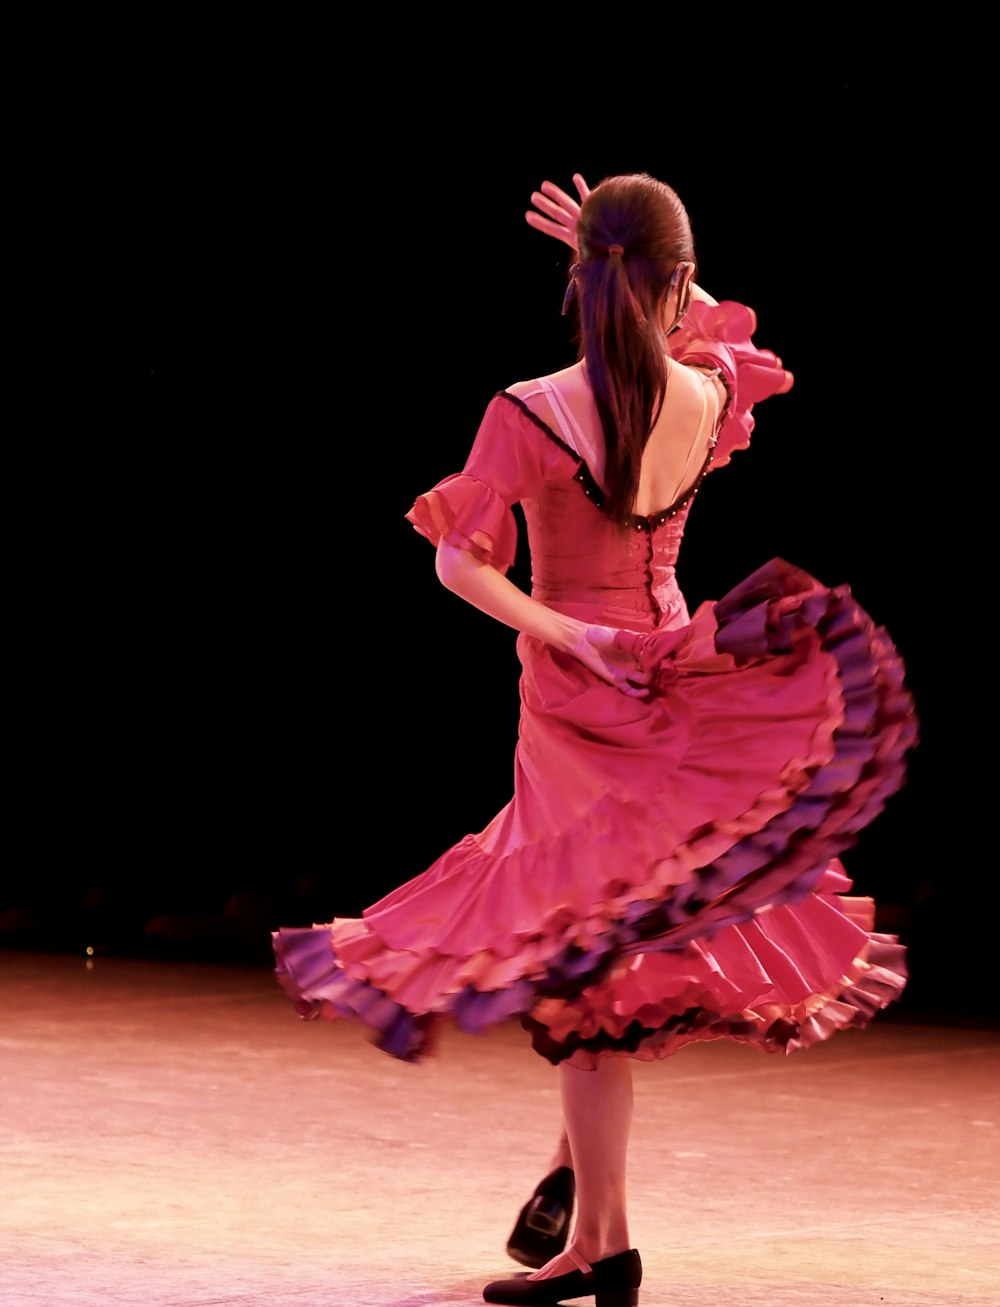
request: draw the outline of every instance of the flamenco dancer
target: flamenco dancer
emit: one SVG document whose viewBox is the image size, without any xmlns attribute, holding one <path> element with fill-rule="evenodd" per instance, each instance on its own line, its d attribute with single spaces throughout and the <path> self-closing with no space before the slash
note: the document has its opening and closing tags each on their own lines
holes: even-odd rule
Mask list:
<svg viewBox="0 0 1000 1307">
<path fill-rule="evenodd" d="M 873 900 L 854 896 L 840 858 L 904 782 L 906 753 L 917 743 L 917 721 L 900 654 L 843 585 L 830 588 L 780 558 L 766 563 L 722 598 L 689 612 L 674 569 L 695 498 L 751 439 L 754 405 L 794 384 L 778 356 L 753 344 L 755 314 L 741 303 L 716 300 L 699 287 L 690 218 L 674 188 L 644 173 L 608 176 L 592 189 L 576 174 L 577 199 L 548 181 L 533 196 L 527 222 L 571 248 L 564 312 L 572 315 L 578 349 L 573 366 L 499 390 L 486 408 L 464 467 L 419 496 L 406 518 L 436 549 L 436 577 L 455 594 L 518 633 L 520 713 L 513 796 L 490 822 L 354 919 L 273 932 L 277 976 L 301 1016 L 359 1022 L 387 1054 L 416 1063 L 431 1052 L 442 1021 L 476 1033 L 517 1017 L 537 1055 L 558 1068 L 564 1128 L 544 1177 L 518 1216 L 506 1251 L 529 1270 L 485 1285 L 485 1302 L 545 1306 L 592 1295 L 596 1307 L 637 1307 L 643 1267 L 629 1232 L 625 1182 L 634 1060 L 664 1060 L 694 1041 L 728 1039 L 779 1054 L 808 1048 L 848 1027 L 863 1027 L 903 991 L 905 951 L 895 936 L 875 933 Z M 517 503 L 523 512 L 531 558 L 530 595 L 506 577 L 515 557 Z"/>
</svg>

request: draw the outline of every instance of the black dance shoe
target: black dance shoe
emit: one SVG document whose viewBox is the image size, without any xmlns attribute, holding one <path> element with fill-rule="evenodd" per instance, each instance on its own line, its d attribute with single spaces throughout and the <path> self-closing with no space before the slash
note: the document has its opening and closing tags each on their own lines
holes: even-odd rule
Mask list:
<svg viewBox="0 0 1000 1307">
<path fill-rule="evenodd" d="M 521 1211 L 507 1244 L 507 1252 L 516 1262 L 535 1269 L 540 1268 L 565 1248 L 575 1199 L 575 1175 L 571 1168 L 563 1166 L 555 1169 L 540 1182 L 531 1198 Z"/>
<path fill-rule="evenodd" d="M 484 1300 L 489 1303 L 506 1304 L 512 1307 L 557 1307 L 563 1300 L 594 1296 L 596 1307 L 637 1307 L 642 1275 L 641 1259 L 637 1250 L 632 1249 L 594 1263 L 588 1270 L 580 1270 L 542 1280 L 531 1280 L 526 1272 L 509 1279 L 491 1282 L 483 1290 Z"/>
</svg>

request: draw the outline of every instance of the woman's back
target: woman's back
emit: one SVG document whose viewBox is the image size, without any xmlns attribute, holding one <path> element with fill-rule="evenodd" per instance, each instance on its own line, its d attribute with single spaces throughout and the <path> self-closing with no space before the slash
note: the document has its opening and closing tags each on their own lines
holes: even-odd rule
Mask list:
<svg viewBox="0 0 1000 1307">
<path fill-rule="evenodd" d="M 692 493 L 709 467 L 724 391 L 713 375 L 670 361 L 665 399 L 644 453 L 632 525 L 623 533 L 600 509 L 604 488 L 604 443 L 597 409 L 582 362 L 538 380 L 513 384 L 506 392 L 518 399 L 584 463 L 577 478 L 554 478 L 544 494 L 523 503 L 532 556 L 532 593 L 537 599 L 577 616 L 644 627 L 686 621 L 688 614 L 676 578 L 676 565 Z"/>
<path fill-rule="evenodd" d="M 725 394 L 723 386 L 713 374 L 669 360 L 668 381 L 663 403 L 646 445 L 633 513 L 642 518 L 652 517 L 672 507 L 697 480 L 714 443 Z M 510 393 L 524 399 L 531 411 L 566 440 L 584 460 L 598 485 L 604 491 L 604 442 L 598 413 L 583 361 L 540 380 L 545 391 L 539 395 L 536 382 L 519 383 L 508 388 Z"/>
</svg>

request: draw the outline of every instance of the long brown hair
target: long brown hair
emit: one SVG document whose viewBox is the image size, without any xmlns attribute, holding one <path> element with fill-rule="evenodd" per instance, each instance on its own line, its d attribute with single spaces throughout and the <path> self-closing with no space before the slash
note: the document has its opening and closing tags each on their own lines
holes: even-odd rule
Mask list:
<svg viewBox="0 0 1000 1307">
<path fill-rule="evenodd" d="M 577 227 L 577 257 L 569 275 L 575 280 L 578 359 L 584 359 L 606 442 L 605 507 L 612 520 L 622 526 L 635 506 L 643 450 L 663 404 L 667 379 L 665 329 L 660 313 L 679 263 L 695 263 L 693 238 L 688 213 L 673 188 L 643 172 L 608 177 L 592 190 L 582 204 Z"/>
</svg>

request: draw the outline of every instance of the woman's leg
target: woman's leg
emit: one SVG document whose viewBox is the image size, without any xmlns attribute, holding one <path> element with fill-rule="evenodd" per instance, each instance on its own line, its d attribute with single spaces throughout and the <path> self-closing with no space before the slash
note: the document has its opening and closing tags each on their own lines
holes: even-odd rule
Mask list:
<svg viewBox="0 0 1000 1307">
<path fill-rule="evenodd" d="M 533 1268 L 541 1268 L 566 1246 L 571 1224 L 575 1195 L 575 1182 L 568 1139 L 563 1128 L 552 1158 L 551 1167 L 520 1212 L 506 1245 L 508 1254 L 516 1261 Z"/>
<path fill-rule="evenodd" d="M 572 1169 L 573 1165 L 572 1153 L 565 1127 L 561 1134 L 550 1164 L 550 1171 L 565 1167 Z"/>
<path fill-rule="evenodd" d="M 594 1070 L 582 1070 L 564 1065 L 559 1068 L 564 1120 L 576 1182 L 577 1218 L 570 1245 L 589 1265 L 631 1248 L 626 1209 L 626 1164 L 633 1109 L 632 1065 L 629 1057 L 614 1056 L 603 1059 Z M 546 1278 L 573 1270 L 576 1266 L 563 1251 L 530 1278 Z"/>
</svg>

